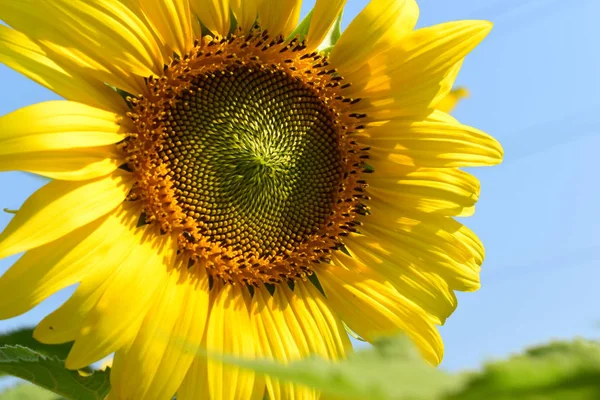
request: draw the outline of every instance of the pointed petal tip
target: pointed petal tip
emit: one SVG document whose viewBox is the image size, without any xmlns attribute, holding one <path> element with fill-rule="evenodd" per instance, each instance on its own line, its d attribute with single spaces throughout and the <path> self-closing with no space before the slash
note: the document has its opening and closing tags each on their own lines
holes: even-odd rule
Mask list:
<svg viewBox="0 0 600 400">
<path fill-rule="evenodd" d="M 494 23 L 490 21 L 486 20 L 459 20 L 461 21 L 456 21 L 456 23 L 468 25 L 470 29 L 482 31 L 481 32 L 489 33 L 493 27 Z"/>
<path fill-rule="evenodd" d="M 81 369 L 87 367 L 87 363 L 83 362 L 82 364 L 82 360 L 72 356 L 73 352 L 70 352 L 66 360 L 65 361 L 65 367 L 70 370 L 74 370 Z"/>
<path fill-rule="evenodd" d="M 492 136 L 490 136 L 492 142 L 491 143 L 496 153 L 495 157 L 491 160 L 490 165 L 498 165 L 502 163 L 504 158 L 504 149 L 502 145 L 497 139 Z"/>
<path fill-rule="evenodd" d="M 16 310 L 14 306 L 10 303 L 12 303 L 9 299 L 8 301 L 2 300 L 0 303 L 0 321 L 1 321 L 13 318 L 23 314 L 24 313 L 20 310 Z"/>
<path fill-rule="evenodd" d="M 465 286 L 464 288 L 461 288 L 461 291 L 466 293 L 470 293 L 478 291 L 481 287 L 481 283 L 479 282 L 472 282 L 474 283 L 470 283 L 469 286 Z"/>
<path fill-rule="evenodd" d="M 41 332 L 43 332 L 42 322 L 34 328 L 33 333 L 32 335 L 34 339 L 41 343 L 46 344 L 53 344 L 45 340 L 45 335 Z"/>
<path fill-rule="evenodd" d="M 473 38 L 477 38 L 479 42 L 483 40 L 490 32 L 494 25 L 492 22 L 485 20 L 457 20 L 436 25 L 433 27 L 452 27 L 461 31 L 463 35 L 466 34 Z"/>
<path fill-rule="evenodd" d="M 57 335 L 57 334 L 49 324 L 50 323 L 46 317 L 34 328 L 32 337 L 39 342 L 45 344 L 51 345 L 55 345 L 65 343 L 69 340 L 61 340 L 61 335 Z"/>
<path fill-rule="evenodd" d="M 475 20 L 471 21 L 468 21 L 472 23 L 471 27 L 475 32 L 476 30 L 476 34 L 481 36 L 481 40 L 483 40 L 491 31 L 494 25 L 491 21 L 483 20 Z"/>
</svg>

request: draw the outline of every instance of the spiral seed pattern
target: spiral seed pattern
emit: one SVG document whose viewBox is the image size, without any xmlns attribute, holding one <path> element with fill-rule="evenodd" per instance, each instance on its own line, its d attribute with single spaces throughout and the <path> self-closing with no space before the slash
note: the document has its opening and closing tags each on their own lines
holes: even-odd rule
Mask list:
<svg viewBox="0 0 600 400">
<path fill-rule="evenodd" d="M 255 285 L 307 279 L 318 263 L 330 263 L 331 254 L 343 247 L 343 238 L 358 229 L 361 223 L 356 217 L 367 215 L 364 174 L 368 149 L 358 142 L 356 133 L 363 131 L 365 114 L 354 112 L 354 105 L 361 101 L 344 95 L 351 84 L 345 81 L 321 54 L 310 50 L 298 38 L 287 41 L 280 36 L 273 38 L 266 32 L 254 31 L 248 34 L 198 40 L 190 53 L 173 59 L 161 75 L 146 78 L 147 93 L 127 98 L 133 110 L 128 114 L 137 128 L 120 146 L 124 152 L 128 169 L 134 174 L 136 182 L 127 199 L 141 210 L 140 224 L 158 224 L 161 233 L 176 238 L 177 253 L 187 268 L 206 271 L 211 277 L 222 282 Z"/>
<path fill-rule="evenodd" d="M 343 173 L 337 142 L 337 133 L 329 111 L 311 89 L 282 72 L 249 67 L 232 66 L 225 70 L 196 77 L 188 90 L 184 91 L 167 111 L 168 117 L 165 121 L 166 138 L 160 156 L 166 163 L 173 181 L 177 200 L 185 213 L 197 222 L 200 233 L 214 241 L 244 251 L 252 251 L 261 254 L 280 253 L 294 248 L 317 230 L 326 220 L 332 208 L 333 196 L 340 184 Z"/>
</svg>

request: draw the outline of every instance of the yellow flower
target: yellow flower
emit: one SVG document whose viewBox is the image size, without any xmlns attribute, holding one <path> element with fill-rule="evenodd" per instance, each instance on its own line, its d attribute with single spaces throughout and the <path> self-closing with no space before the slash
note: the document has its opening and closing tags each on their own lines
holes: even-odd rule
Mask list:
<svg viewBox="0 0 600 400">
<path fill-rule="evenodd" d="M 436 108 L 441 111 L 448 113 L 452 112 L 458 104 L 463 98 L 469 97 L 470 94 L 467 88 L 459 87 L 454 89 L 436 105 Z"/>
<path fill-rule="evenodd" d="M 299 20 L 301 0 L 0 0 L 0 16 L 10 27 L 0 25 L 0 61 L 67 99 L 29 106 L 0 118 L 0 169 L 30 172 L 53 179 L 26 201 L 0 236 L 0 257 L 26 252 L 0 280 L 0 319 L 22 314 L 59 289 L 80 283 L 72 297 L 37 326 L 34 337 L 45 343 L 75 342 L 65 365 L 79 369 L 115 352 L 110 399 L 195 399 L 261 399 L 266 390 L 272 398 L 318 398 L 317 393 L 196 357 L 198 347 L 244 357 L 265 357 L 287 362 L 313 353 L 331 359 L 343 358 L 351 348 L 343 323 L 368 341 L 382 335 L 405 330 L 429 362 L 439 364 L 444 349 L 436 325 L 442 324 L 456 307 L 455 290 L 477 290 L 484 249 L 475 235 L 452 217 L 471 215 L 479 193 L 479 182 L 458 167 L 491 165 L 501 162 L 502 148 L 487 134 L 458 122 L 435 107 L 449 93 L 464 57 L 488 34 L 492 24 L 482 21 L 460 21 L 414 30 L 419 11 L 414 0 L 372 0 L 347 28 L 328 56 L 320 50 L 346 1 L 317 0 L 308 31 L 301 38 L 291 35 Z"/>
</svg>

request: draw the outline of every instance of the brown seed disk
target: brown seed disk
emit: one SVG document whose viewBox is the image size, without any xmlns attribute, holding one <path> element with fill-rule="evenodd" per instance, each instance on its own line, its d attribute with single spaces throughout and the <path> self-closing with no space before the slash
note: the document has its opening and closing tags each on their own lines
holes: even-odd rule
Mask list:
<svg viewBox="0 0 600 400">
<path fill-rule="evenodd" d="M 183 59 L 174 60 L 165 70 L 163 76 L 147 78 L 149 94 L 130 99 L 133 108 L 130 114 L 138 130 L 124 144 L 128 165 L 138 178 L 129 200 L 142 201 L 146 222 L 160 224 L 163 232 L 178 235 L 180 252 L 214 276 L 226 282 L 251 284 L 270 283 L 305 278 L 311 274 L 315 263 L 328 262 L 330 253 L 342 246 L 342 238 L 357 225 L 356 216 L 365 213 L 363 190 L 366 184 L 360 178 L 367 152 L 354 139 L 362 115 L 352 113 L 352 107 L 358 100 L 344 97 L 345 83 L 319 54 L 306 51 L 304 44 L 297 41 L 285 42 L 280 38 L 273 40 L 265 32 L 243 37 L 233 36 L 227 39 L 207 38 Z"/>
</svg>

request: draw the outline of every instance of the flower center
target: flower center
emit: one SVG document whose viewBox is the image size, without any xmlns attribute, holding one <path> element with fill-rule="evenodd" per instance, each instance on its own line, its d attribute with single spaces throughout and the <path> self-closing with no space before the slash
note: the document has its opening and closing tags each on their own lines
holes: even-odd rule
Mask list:
<svg viewBox="0 0 600 400">
<path fill-rule="evenodd" d="M 251 284 L 268 283 L 307 278 L 316 262 L 329 262 L 329 254 L 342 245 L 342 237 L 355 229 L 357 214 L 365 214 L 363 190 L 366 182 L 360 178 L 367 149 L 360 149 L 352 134 L 363 129 L 360 122 L 364 115 L 353 113 L 351 108 L 358 100 L 344 97 L 343 91 L 348 86 L 318 53 L 306 51 L 304 45 L 296 40 L 270 39 L 266 32 L 224 39 L 206 39 L 189 54 L 165 67 L 164 76 L 147 78 L 148 94 L 129 99 L 133 107 L 130 115 L 138 129 L 123 145 L 129 167 L 138 178 L 128 200 L 142 202 L 145 223 L 158 223 L 165 234 L 177 234 L 180 254 L 205 267 L 211 275 L 224 281 Z"/>
<path fill-rule="evenodd" d="M 214 73 L 201 75 L 192 80 L 190 88 L 175 98 L 174 104 L 167 108 L 168 117 L 165 122 L 165 143 L 158 155 L 164 160 L 174 184 L 175 196 L 184 213 L 196 222 L 200 233 L 212 241 L 244 251 L 252 251 L 262 255 L 282 252 L 293 249 L 317 231 L 326 220 L 333 207 L 334 195 L 342 180 L 342 168 L 336 127 L 331 113 L 311 89 L 282 72 L 254 67 L 233 65 Z"/>
</svg>

